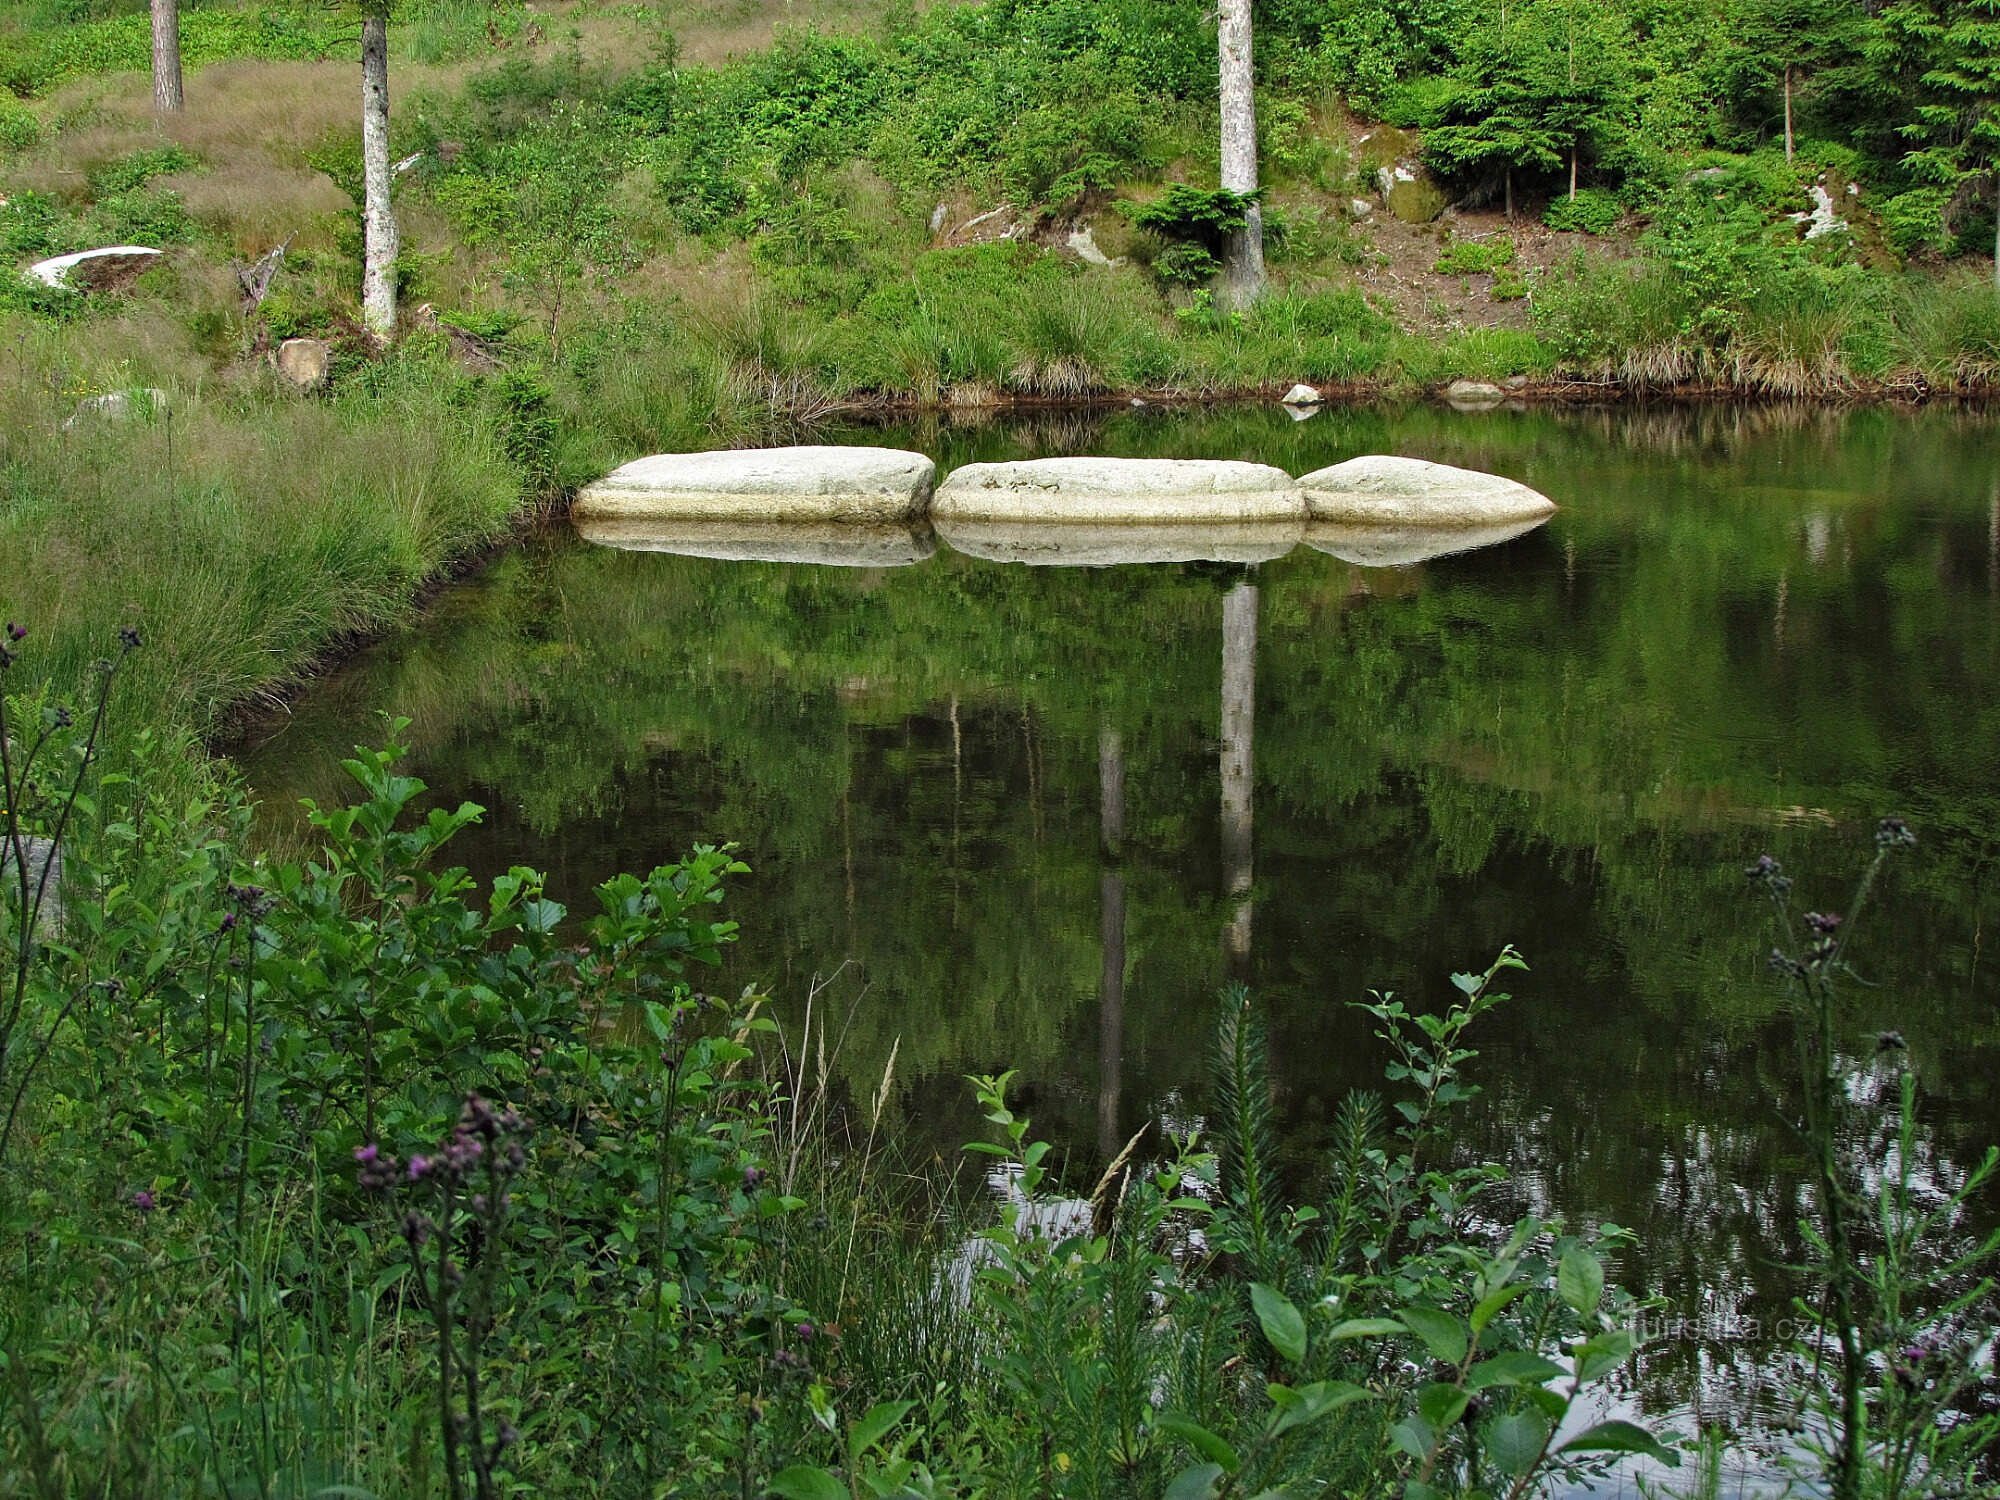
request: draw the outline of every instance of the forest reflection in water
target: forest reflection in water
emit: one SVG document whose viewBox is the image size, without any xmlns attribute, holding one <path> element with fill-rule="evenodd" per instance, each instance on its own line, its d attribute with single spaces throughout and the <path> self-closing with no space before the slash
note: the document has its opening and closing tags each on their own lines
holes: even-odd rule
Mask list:
<svg viewBox="0 0 2000 1500">
<path fill-rule="evenodd" d="M 1841 1026 L 1865 1086 L 1877 1030 L 1899 1029 L 1927 1088 L 1925 1124 L 1943 1173 L 2000 1134 L 2000 987 L 1983 957 L 2000 820 L 2000 427 L 1977 413 L 1716 408 L 1475 414 L 1340 408 L 1296 425 L 1279 411 L 1131 412 L 853 433 L 962 461 L 1076 451 L 1254 459 L 1301 471 L 1363 452 L 1399 452 L 1508 473 L 1564 506 L 1547 526 L 1502 544 L 1405 568 L 1366 567 L 1305 545 L 1269 562 L 1035 569 L 940 551 L 908 566 L 828 567 L 624 551 L 540 535 L 315 689 L 239 757 L 279 838 L 298 796 L 340 796 L 337 760 L 387 709 L 413 718 L 414 767 L 440 797 L 489 807 L 459 855 L 481 873 L 531 863 L 572 906 L 614 870 L 652 867 L 698 841 L 738 840 L 754 870 L 732 902 L 744 932 L 717 985 L 765 985 L 794 1017 L 816 975 L 844 1020 L 839 1069 L 863 1093 L 899 1045 L 892 1115 L 907 1158 L 946 1169 L 978 1127 L 963 1074 L 1020 1068 L 1027 1107 L 1084 1179 L 1146 1120 L 1199 1121 L 1207 1098 L 1207 1039 L 1219 987 L 1240 978 L 1269 1020 L 1288 1170 L 1310 1186 L 1345 1091 L 1379 1084 L 1383 1053 L 1350 1003 L 1379 988 L 1428 1006 L 1511 941 L 1534 965 L 1484 1032 L 1460 1149 L 1515 1169 L 1504 1207 L 1620 1222 L 1638 1234 L 1621 1275 L 1670 1302 L 1634 1393 L 1646 1407 L 1754 1407 L 1765 1335 L 1789 1310 L 1805 1161 L 1783 1122 L 1793 1062 L 1767 922 L 1741 873 L 1765 849 L 1787 863 L 1807 904 L 1840 907 L 1881 813 L 1905 815 L 1924 841 L 1888 886 L 1856 953 L 1871 983 L 1847 988 Z"/>
</svg>

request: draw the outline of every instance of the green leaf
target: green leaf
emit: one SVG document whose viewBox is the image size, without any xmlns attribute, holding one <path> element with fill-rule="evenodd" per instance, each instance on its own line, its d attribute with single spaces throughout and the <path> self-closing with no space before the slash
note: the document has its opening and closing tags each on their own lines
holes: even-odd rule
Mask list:
<svg viewBox="0 0 2000 1500">
<path fill-rule="evenodd" d="M 1304 1359 L 1306 1351 L 1306 1327 L 1302 1316 L 1296 1307 L 1280 1293 L 1261 1283 L 1251 1283 L 1250 1290 L 1252 1305 L 1265 1336 L 1280 1356 L 1292 1363 L 1299 1363 Z"/>
<path fill-rule="evenodd" d="M 1365 1388 L 1346 1381 L 1333 1380 L 1312 1383 L 1287 1393 L 1291 1398 L 1268 1428 L 1273 1437 L 1320 1419 L 1334 1411 L 1363 1400 L 1372 1399 L 1373 1393 Z M 1281 1387 L 1274 1387 L 1271 1392 L 1275 1400 Z"/>
<path fill-rule="evenodd" d="M 771 1479 L 766 1492 L 785 1500 L 850 1500 L 848 1490 L 828 1470 L 808 1465 L 793 1465 L 781 1471 Z"/>
<path fill-rule="evenodd" d="M 1573 1351 L 1576 1380 L 1581 1383 L 1592 1382 L 1622 1366 L 1631 1356 L 1635 1347 L 1634 1337 L 1629 1331 L 1620 1329 L 1598 1334 L 1578 1345 Z"/>
<path fill-rule="evenodd" d="M 1466 1382 L 1467 1389 L 1475 1391 L 1498 1385 L 1515 1386 L 1525 1384 L 1539 1385 L 1563 1373 L 1560 1366 L 1540 1355 L 1527 1351 L 1506 1351 L 1472 1366 Z"/>
<path fill-rule="evenodd" d="M 1600 1423 L 1564 1443 L 1557 1451 L 1563 1454 L 1578 1452 L 1610 1452 L 1643 1454 L 1670 1466 L 1678 1466 L 1680 1455 L 1663 1445 L 1652 1433 L 1632 1422 L 1615 1419 Z"/>
<path fill-rule="evenodd" d="M 1580 1246 L 1573 1246 L 1563 1252 L 1559 1266 L 1557 1282 L 1559 1295 L 1579 1316 L 1588 1317 L 1596 1312 L 1602 1299 L 1604 1287 L 1604 1266 L 1596 1255 Z"/>
<path fill-rule="evenodd" d="M 1236 1472 L 1241 1466 L 1241 1458 L 1228 1442 L 1206 1428 L 1185 1417 L 1170 1414 L 1159 1419 L 1156 1425 L 1158 1429 L 1179 1438 L 1217 1466 L 1217 1472 Z"/>
<path fill-rule="evenodd" d="M 1172 1480 L 1164 1493 L 1163 1500 L 1212 1500 L 1224 1471 L 1219 1465 L 1208 1463 L 1193 1466 L 1184 1470 Z"/>
<path fill-rule="evenodd" d="M 1475 1333 L 1483 1331 L 1497 1314 L 1530 1290 L 1529 1284 L 1519 1282 L 1503 1286 L 1491 1292 L 1476 1305 L 1471 1316 L 1471 1325 Z"/>
<path fill-rule="evenodd" d="M 1470 1400 L 1469 1394 L 1456 1386 L 1440 1382 L 1434 1382 L 1424 1386 L 1419 1392 L 1417 1402 L 1419 1412 L 1432 1429 L 1441 1431 L 1450 1427 L 1462 1416 Z"/>
<path fill-rule="evenodd" d="M 916 1405 L 914 1401 L 878 1403 L 857 1421 L 850 1436 L 849 1452 L 858 1456 L 872 1448 Z"/>
<path fill-rule="evenodd" d="M 1468 1348 L 1468 1334 L 1464 1326 L 1456 1317 L 1437 1308 L 1424 1305 L 1417 1305 L 1403 1309 L 1398 1316 L 1403 1325 L 1422 1340 L 1435 1358 L 1456 1366 L 1464 1359 Z"/>
<path fill-rule="evenodd" d="M 1550 1421 L 1541 1413 L 1531 1409 L 1502 1414 L 1487 1422 L 1481 1432 L 1481 1440 L 1486 1454 L 1495 1467 L 1509 1476 L 1518 1476 L 1526 1472 L 1541 1455 L 1551 1430 Z"/>
<path fill-rule="evenodd" d="M 1358 1318 L 1345 1320 L 1335 1325 L 1325 1336 L 1328 1340 L 1339 1341 L 1362 1337 L 1399 1336 L 1408 1332 L 1404 1324 L 1394 1319 L 1382 1318 Z"/>
<path fill-rule="evenodd" d="M 1420 1416 L 1410 1415 L 1394 1425 L 1390 1430 L 1391 1444 L 1407 1455 L 1420 1460 L 1426 1457 L 1435 1438 L 1435 1433 Z"/>
</svg>

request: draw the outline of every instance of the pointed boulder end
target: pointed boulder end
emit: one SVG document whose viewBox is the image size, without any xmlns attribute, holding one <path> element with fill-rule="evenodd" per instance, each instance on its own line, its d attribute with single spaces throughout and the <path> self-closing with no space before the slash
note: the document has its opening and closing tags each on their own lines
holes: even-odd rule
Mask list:
<svg viewBox="0 0 2000 1500">
<path fill-rule="evenodd" d="M 1079 457 L 965 465 L 953 471 L 939 486 L 932 507 L 937 523 L 987 522 L 1150 525 L 1302 522 L 1304 507 L 1297 483 L 1277 468 L 1247 462 Z"/>
<path fill-rule="evenodd" d="M 923 517 L 936 471 L 932 459 L 914 452 L 862 446 L 805 446 L 655 455 L 627 463 L 581 491 L 572 512 L 576 519 L 844 522 L 877 523 L 905 521 Z"/>
<path fill-rule="evenodd" d="M 1477 528 L 1544 519 L 1556 510 L 1553 500 L 1524 485 L 1500 476 L 1404 457 L 1365 456 L 1316 471 L 1300 479 L 1310 521 L 1420 528 Z"/>
<path fill-rule="evenodd" d="M 903 521 L 898 523 L 668 520 L 639 517 L 582 518 L 576 524 L 582 540 L 616 549 L 665 553 L 733 562 L 767 562 L 862 568 L 883 568 L 912 565 L 930 557 L 936 550 L 936 539 L 925 521 Z"/>
<path fill-rule="evenodd" d="M 1363 568 L 1403 568 L 1504 543 L 1534 530 L 1547 522 L 1545 517 L 1486 526 L 1456 527 L 1381 525 L 1360 525 L 1332 522 L 1309 523 L 1304 535 L 1308 546 Z"/>
</svg>

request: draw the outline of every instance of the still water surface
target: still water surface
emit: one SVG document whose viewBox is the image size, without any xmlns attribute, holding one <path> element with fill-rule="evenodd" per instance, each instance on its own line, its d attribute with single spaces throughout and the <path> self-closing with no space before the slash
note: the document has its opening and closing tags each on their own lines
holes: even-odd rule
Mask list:
<svg viewBox="0 0 2000 1500">
<path fill-rule="evenodd" d="M 2000 977 L 1985 949 L 2000 831 L 2000 421 L 1962 413 L 1705 409 L 1563 412 L 1329 411 L 1297 425 L 1279 410 L 1124 414 L 848 433 L 961 461 L 1077 452 L 1252 459 L 1303 471 L 1365 452 L 1398 452 L 1502 472 L 1547 492 L 1564 507 L 1548 526 L 1500 546 L 1400 569 L 1360 567 L 1304 546 L 1271 563 L 1028 569 L 940 552 L 916 566 L 853 569 L 609 551 L 562 534 L 535 538 L 314 690 L 240 757 L 278 833 L 298 796 L 341 797 L 337 759 L 388 710 L 413 717 L 414 766 L 440 796 L 490 809 L 459 855 L 482 874 L 528 862 L 575 908 L 613 871 L 650 868 L 700 841 L 737 840 L 754 869 L 732 901 L 744 929 L 717 986 L 764 985 L 795 1019 L 817 975 L 845 1029 L 838 1066 L 863 1094 L 900 1043 L 892 1114 L 911 1153 L 944 1161 L 980 1128 L 961 1075 L 1017 1067 L 1039 1130 L 1062 1143 L 1080 1180 L 1148 1119 L 1199 1120 L 1208 1098 L 1206 1042 L 1219 985 L 1245 979 L 1269 1021 L 1288 1166 L 1307 1183 L 1342 1095 L 1379 1082 L 1383 1053 L 1352 1003 L 1378 988 L 1428 1006 L 1450 999 L 1449 975 L 1515 943 L 1533 966 L 1484 1030 L 1463 1148 L 1512 1165 L 1511 1207 L 1621 1223 L 1639 1234 L 1620 1274 L 1690 1323 L 1648 1348 L 1632 1399 L 1652 1410 L 1754 1411 L 1769 1323 L 1786 1314 L 1807 1183 L 1783 1120 L 1792 1062 L 1766 911 L 1748 893 L 1742 867 L 1768 849 L 1797 876 L 1803 905 L 1842 909 L 1880 814 L 1901 813 L 1920 834 L 1853 949 L 1873 987 L 1849 986 L 1841 1028 L 1866 1088 L 1878 1030 L 1899 1030 L 1926 1085 L 1925 1123 L 1946 1171 L 2000 1136 Z"/>
</svg>

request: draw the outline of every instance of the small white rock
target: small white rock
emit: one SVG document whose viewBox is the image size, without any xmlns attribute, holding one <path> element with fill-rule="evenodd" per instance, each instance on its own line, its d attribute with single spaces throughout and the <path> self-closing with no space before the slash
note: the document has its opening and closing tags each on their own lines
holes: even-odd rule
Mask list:
<svg viewBox="0 0 2000 1500">
<path fill-rule="evenodd" d="M 1318 406 L 1323 400 L 1321 392 L 1315 387 L 1302 383 L 1297 383 L 1288 390 L 1281 399 L 1282 404 L 1289 406 Z"/>
</svg>

